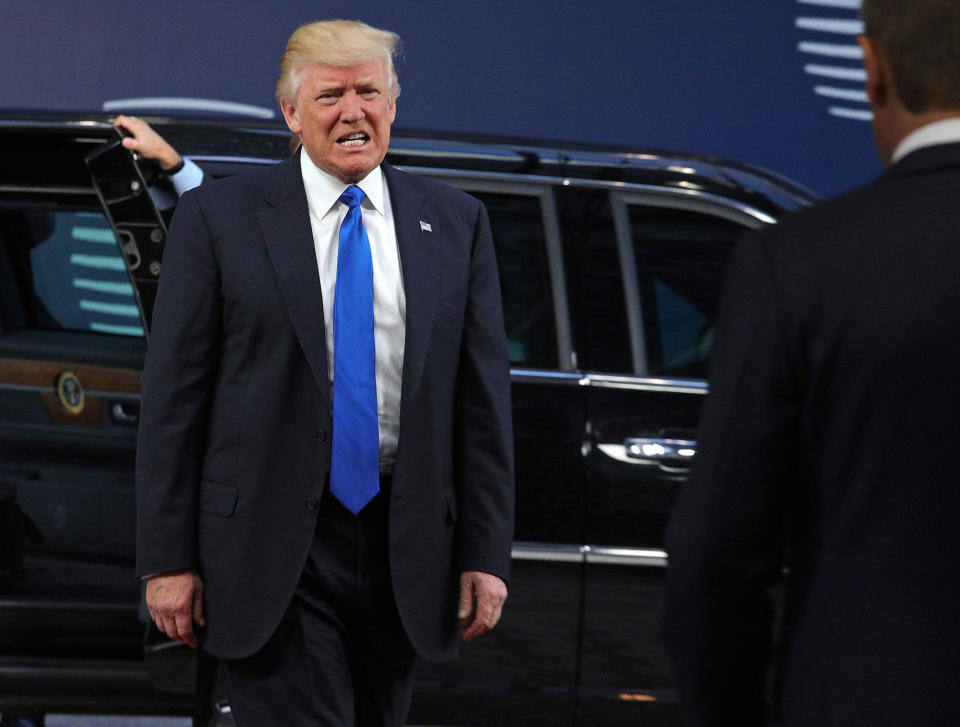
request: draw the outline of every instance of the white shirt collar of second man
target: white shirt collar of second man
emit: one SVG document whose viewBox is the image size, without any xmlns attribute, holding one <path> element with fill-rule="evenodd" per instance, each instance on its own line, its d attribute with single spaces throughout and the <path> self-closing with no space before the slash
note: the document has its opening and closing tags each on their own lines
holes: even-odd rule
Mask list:
<svg viewBox="0 0 960 727">
<path fill-rule="evenodd" d="M 960 142 L 960 117 L 950 118 L 924 125 L 906 136 L 895 149 L 890 162 L 895 163 L 914 151 L 930 146 Z"/>
</svg>

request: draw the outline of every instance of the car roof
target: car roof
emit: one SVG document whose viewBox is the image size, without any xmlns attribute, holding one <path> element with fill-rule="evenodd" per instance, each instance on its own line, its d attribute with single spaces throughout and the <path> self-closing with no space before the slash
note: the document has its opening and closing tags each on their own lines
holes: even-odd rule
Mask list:
<svg viewBox="0 0 960 727">
<path fill-rule="evenodd" d="M 813 192 L 769 170 L 704 155 L 655 150 L 477 135 L 393 129 L 387 161 L 410 171 L 433 171 L 566 184 L 635 188 L 668 188 L 693 194 L 717 195 L 755 208 L 776 218 L 784 212 L 807 206 L 818 198 Z M 182 154 L 202 163 L 238 164 L 273 163 L 291 155 L 291 135 L 284 125 L 276 122 L 143 117 Z M 90 144 L 116 139 L 111 116 L 103 113 L 7 111 L 0 114 L 0 141 L 6 148 L 20 147 L 20 157 L 28 153 L 43 156 L 37 167 L 49 169 L 58 156 L 65 168 L 65 181 L 80 183 L 68 170 L 67 159 L 90 150 Z"/>
</svg>

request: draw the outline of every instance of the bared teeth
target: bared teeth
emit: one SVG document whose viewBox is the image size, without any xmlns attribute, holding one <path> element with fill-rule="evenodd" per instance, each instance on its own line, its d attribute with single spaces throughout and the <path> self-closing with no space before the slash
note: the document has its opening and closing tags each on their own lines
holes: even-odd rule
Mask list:
<svg viewBox="0 0 960 727">
<path fill-rule="evenodd" d="M 341 137 L 338 141 L 339 144 L 346 146 L 362 146 L 369 138 L 365 133 L 357 132 Z"/>
</svg>

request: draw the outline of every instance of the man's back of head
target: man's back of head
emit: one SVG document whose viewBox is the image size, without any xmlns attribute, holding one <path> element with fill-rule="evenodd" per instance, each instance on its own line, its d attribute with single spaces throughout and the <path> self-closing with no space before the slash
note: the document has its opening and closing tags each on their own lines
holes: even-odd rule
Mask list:
<svg viewBox="0 0 960 727">
<path fill-rule="evenodd" d="M 913 113 L 953 110 L 960 111 L 960 3 L 956 0 L 863 0 L 861 12 L 865 27 L 865 33 L 881 50 L 889 63 L 896 88 L 905 109 Z"/>
<path fill-rule="evenodd" d="M 905 137 L 929 123 L 960 115 L 960 3 L 956 0 L 863 0 L 861 12 L 866 30 L 859 40 L 864 54 L 864 65 L 867 75 L 867 90 L 874 118 L 873 128 L 879 153 L 885 163 L 890 162 L 896 148 Z"/>
</svg>

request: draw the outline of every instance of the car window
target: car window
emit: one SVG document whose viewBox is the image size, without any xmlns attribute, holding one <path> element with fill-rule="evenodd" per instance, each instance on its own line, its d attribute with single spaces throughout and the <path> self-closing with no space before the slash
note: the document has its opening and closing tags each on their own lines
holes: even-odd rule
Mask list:
<svg viewBox="0 0 960 727">
<path fill-rule="evenodd" d="M 124 336 L 143 337 L 140 315 L 120 250 L 109 224 L 100 211 L 32 208 L 26 211 L 0 213 L 4 239 L 13 253 L 18 278 L 24 285 L 22 296 L 26 325 L 32 328 L 92 332 Z"/>
<path fill-rule="evenodd" d="M 556 368 L 558 361 L 557 335 L 541 202 L 540 196 L 483 191 L 467 190 L 484 203 L 488 211 L 498 263 L 506 331 L 511 364 L 530 368 Z"/>
<path fill-rule="evenodd" d="M 647 375 L 689 378 L 706 378 L 708 358 L 713 348 L 715 316 L 725 265 L 735 241 L 745 228 L 735 222 L 692 211 L 640 205 L 627 205 L 643 333 Z"/>
</svg>

